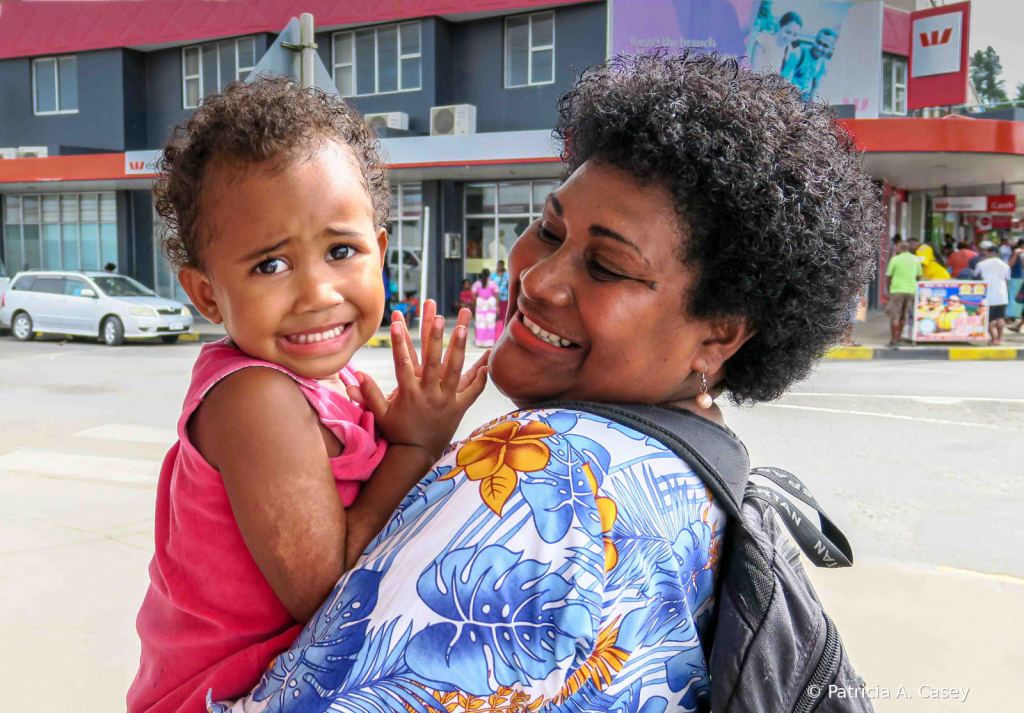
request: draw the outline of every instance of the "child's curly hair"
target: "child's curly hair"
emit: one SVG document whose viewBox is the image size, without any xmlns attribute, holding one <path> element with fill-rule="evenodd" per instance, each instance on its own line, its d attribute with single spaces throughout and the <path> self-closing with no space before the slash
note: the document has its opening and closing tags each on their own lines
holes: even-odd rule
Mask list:
<svg viewBox="0 0 1024 713">
<path fill-rule="evenodd" d="M 176 126 L 158 164 L 158 177 L 153 188 L 157 212 L 165 221 L 160 243 L 173 268 L 187 265 L 202 269 L 202 231 L 201 200 L 205 172 L 215 157 L 225 157 L 233 161 L 255 164 L 331 140 L 349 146 L 360 168 L 363 183 L 372 202 L 375 228 L 387 227 L 392 191 L 376 138 L 357 111 L 338 98 L 314 87 L 303 91 L 292 78 L 277 76 L 259 76 L 251 82 L 232 82 L 222 93 L 208 96 L 188 121 Z"/>
</svg>

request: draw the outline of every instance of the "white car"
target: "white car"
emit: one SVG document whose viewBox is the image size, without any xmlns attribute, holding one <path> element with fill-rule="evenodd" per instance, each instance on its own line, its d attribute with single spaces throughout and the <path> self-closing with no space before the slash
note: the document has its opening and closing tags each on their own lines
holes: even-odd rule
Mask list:
<svg viewBox="0 0 1024 713">
<path fill-rule="evenodd" d="M 17 274 L 0 297 L 0 327 L 11 329 L 14 337 L 22 342 L 32 340 L 37 333 L 99 337 L 106 344 L 112 346 L 122 344 L 125 338 L 160 338 L 166 343 L 175 343 L 180 335 L 189 332 L 193 323 L 193 317 L 188 307 L 181 303 L 160 297 L 140 283 L 126 276 L 99 272 L 47 271 L 31 271 Z"/>
</svg>

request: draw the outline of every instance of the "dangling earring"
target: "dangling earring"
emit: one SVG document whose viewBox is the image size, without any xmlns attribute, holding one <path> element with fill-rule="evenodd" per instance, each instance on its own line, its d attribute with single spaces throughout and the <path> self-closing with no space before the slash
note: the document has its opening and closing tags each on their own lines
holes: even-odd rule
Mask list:
<svg viewBox="0 0 1024 713">
<path fill-rule="evenodd" d="M 708 393 L 708 389 L 706 375 L 709 369 L 709 365 L 706 365 L 704 371 L 701 375 L 701 383 L 700 392 L 696 399 L 697 406 L 703 409 L 707 409 L 711 407 L 713 403 L 713 397 Z"/>
</svg>

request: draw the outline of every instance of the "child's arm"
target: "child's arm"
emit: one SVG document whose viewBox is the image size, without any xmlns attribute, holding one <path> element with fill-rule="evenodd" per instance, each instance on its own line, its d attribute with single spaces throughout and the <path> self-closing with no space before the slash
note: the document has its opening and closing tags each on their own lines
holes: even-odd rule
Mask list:
<svg viewBox="0 0 1024 713">
<path fill-rule="evenodd" d="M 212 466 L 220 471 L 237 525 L 248 549 L 279 600 L 297 621 L 306 623 L 345 571 L 346 514 L 336 489 L 318 416 L 290 376 L 269 368 L 245 368 L 225 378 L 208 395 L 190 422 L 191 441 Z M 243 590 L 248 583 L 238 581 L 237 586 Z"/>
<path fill-rule="evenodd" d="M 403 320 L 396 314 L 391 329 L 392 344 L 398 387 L 390 396 L 385 396 L 369 376 L 359 373 L 360 387 L 349 387 L 350 396 L 371 410 L 389 444 L 385 457 L 348 511 L 348 533 L 346 541 L 346 570 L 353 566 L 372 539 L 377 536 L 409 490 L 427 473 L 448 446 L 465 412 L 486 386 L 486 354 L 463 376 L 462 371 L 467 339 L 468 311 L 463 309 L 451 338 L 447 355 L 442 359 L 444 318 L 434 316 L 435 306 L 431 299 L 424 304 L 423 351 L 423 366 L 419 366 Z"/>
</svg>

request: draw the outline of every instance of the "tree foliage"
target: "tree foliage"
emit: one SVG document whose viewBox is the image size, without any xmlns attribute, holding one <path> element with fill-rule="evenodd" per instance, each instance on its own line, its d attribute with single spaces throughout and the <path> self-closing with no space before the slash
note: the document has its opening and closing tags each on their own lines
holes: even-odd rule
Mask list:
<svg viewBox="0 0 1024 713">
<path fill-rule="evenodd" d="M 971 56 L 971 79 L 980 101 L 985 104 L 995 104 L 1008 102 L 1009 98 L 1003 86 L 1005 82 L 1000 78 L 1003 68 L 999 57 L 993 47 L 989 46 L 984 51 L 978 50 Z"/>
</svg>

